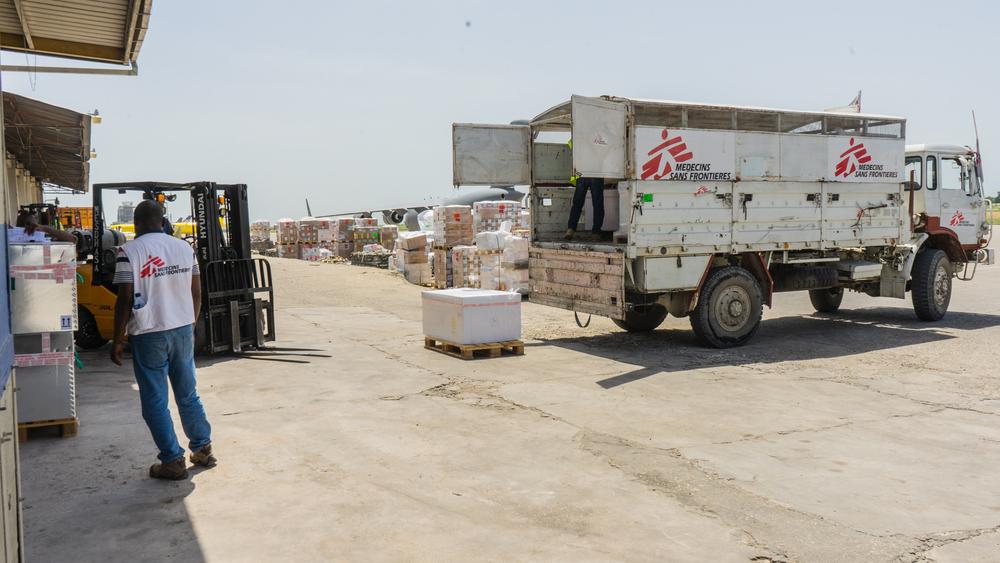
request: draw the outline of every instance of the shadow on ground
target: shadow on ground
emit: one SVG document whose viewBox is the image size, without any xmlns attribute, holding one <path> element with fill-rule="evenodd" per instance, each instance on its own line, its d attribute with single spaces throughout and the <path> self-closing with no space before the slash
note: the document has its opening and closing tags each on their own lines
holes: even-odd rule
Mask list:
<svg viewBox="0 0 1000 563">
<path fill-rule="evenodd" d="M 614 332 L 591 337 L 572 337 L 542 340 L 532 345 L 552 345 L 643 367 L 633 371 L 598 381 L 601 387 L 609 389 L 660 373 L 755 363 L 770 363 L 839 357 L 951 339 L 959 337 L 944 330 L 977 330 L 1000 325 L 1000 315 L 959 312 L 950 312 L 941 321 L 930 323 L 917 320 L 909 309 L 880 307 L 843 311 L 834 316 L 819 314 L 781 317 L 764 321 L 758 333 L 750 344 L 740 348 L 720 350 L 704 347 L 689 328 L 666 328 L 647 333 Z"/>
<path fill-rule="evenodd" d="M 80 353 L 85 367 L 77 371 L 78 415 L 81 421 L 79 435 L 70 438 L 38 437 L 20 445 L 26 552 L 26 559 L 34 561 L 162 561 L 166 559 L 196 563 L 206 561 L 184 499 L 195 490 L 201 470 L 192 471 L 189 479 L 176 482 L 156 481 L 147 476 L 149 465 L 155 462 L 155 446 L 141 417 L 138 397 L 129 363 L 120 368 L 109 362 L 106 349 Z M 186 442 L 178 426 L 179 439 Z"/>
</svg>

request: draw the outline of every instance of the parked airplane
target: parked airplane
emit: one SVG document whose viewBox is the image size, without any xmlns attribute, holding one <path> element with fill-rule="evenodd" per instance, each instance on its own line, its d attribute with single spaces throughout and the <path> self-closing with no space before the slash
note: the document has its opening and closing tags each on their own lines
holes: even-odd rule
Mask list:
<svg viewBox="0 0 1000 563">
<path fill-rule="evenodd" d="M 511 200 L 521 202 L 525 197 L 525 193 L 518 191 L 512 186 L 491 186 L 487 188 L 473 189 L 463 189 L 461 194 L 445 199 L 439 204 L 428 204 L 362 211 L 348 212 L 321 215 L 317 217 L 341 217 L 345 216 L 364 217 L 372 217 L 380 213 L 385 224 L 404 224 L 408 230 L 420 230 L 417 218 L 419 213 L 440 205 L 471 205 L 476 202 L 485 201 Z"/>
</svg>

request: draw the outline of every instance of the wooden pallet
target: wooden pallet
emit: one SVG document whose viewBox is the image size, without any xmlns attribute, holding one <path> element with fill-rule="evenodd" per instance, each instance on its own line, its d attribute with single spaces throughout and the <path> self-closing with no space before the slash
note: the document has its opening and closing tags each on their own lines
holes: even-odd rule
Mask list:
<svg viewBox="0 0 1000 563">
<path fill-rule="evenodd" d="M 29 437 L 29 432 L 36 429 L 47 428 L 57 428 L 62 438 L 77 436 L 79 421 L 75 418 L 71 419 L 64 419 L 23 423 L 18 423 L 18 430 L 19 442 L 26 442 Z"/>
<path fill-rule="evenodd" d="M 524 343 L 519 340 L 479 344 L 458 344 L 425 336 L 425 348 L 433 350 L 462 359 L 469 360 L 479 357 L 497 358 L 505 353 L 512 355 L 524 355 Z"/>
</svg>

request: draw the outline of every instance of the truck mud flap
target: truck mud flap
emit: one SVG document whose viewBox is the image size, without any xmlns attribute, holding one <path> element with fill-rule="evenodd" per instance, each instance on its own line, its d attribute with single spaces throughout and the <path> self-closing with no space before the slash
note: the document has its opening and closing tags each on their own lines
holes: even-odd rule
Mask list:
<svg viewBox="0 0 1000 563">
<path fill-rule="evenodd" d="M 624 258 L 622 252 L 608 252 L 532 246 L 529 255 L 531 302 L 583 313 L 587 313 L 622 320 L 625 312 L 624 293 L 624 279 L 625 275 Z"/>
</svg>

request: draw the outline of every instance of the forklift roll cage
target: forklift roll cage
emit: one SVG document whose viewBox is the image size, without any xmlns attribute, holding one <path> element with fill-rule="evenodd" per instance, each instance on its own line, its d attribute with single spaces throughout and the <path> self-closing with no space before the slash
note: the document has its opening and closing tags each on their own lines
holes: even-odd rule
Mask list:
<svg viewBox="0 0 1000 563">
<path fill-rule="evenodd" d="M 193 244 L 201 275 L 203 307 L 195 328 L 196 350 L 212 354 L 226 351 L 240 352 L 246 347 L 260 347 L 275 339 L 272 277 L 270 265 L 265 259 L 251 258 L 246 184 L 220 184 L 204 181 L 191 183 L 133 182 L 93 184 L 94 226 L 93 283 L 113 289 L 114 264 L 101 259 L 104 255 L 104 239 L 98 234 L 104 232 L 103 195 L 104 190 L 115 190 L 119 193 L 142 192 L 144 199 L 156 199 L 157 195 L 186 192 L 190 195 L 195 231 Z"/>
</svg>

